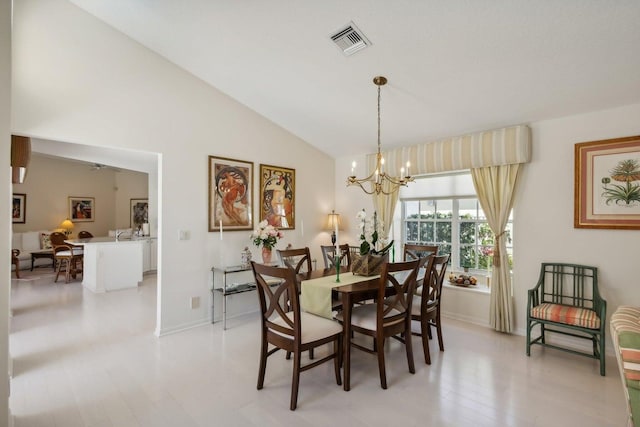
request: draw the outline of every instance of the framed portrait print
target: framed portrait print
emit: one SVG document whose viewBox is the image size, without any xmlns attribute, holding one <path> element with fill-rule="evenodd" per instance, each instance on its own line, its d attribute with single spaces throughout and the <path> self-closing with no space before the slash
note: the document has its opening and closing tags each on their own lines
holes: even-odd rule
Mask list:
<svg viewBox="0 0 640 427">
<path fill-rule="evenodd" d="M 135 230 L 143 228 L 141 224 L 148 223 L 148 199 L 130 199 L 130 227 Z"/>
<path fill-rule="evenodd" d="M 13 193 L 12 204 L 12 223 L 20 223 L 24 224 L 26 221 L 26 194 L 20 193 Z"/>
<path fill-rule="evenodd" d="M 633 229 L 640 229 L 640 136 L 629 137 L 581 143 L 575 144 L 575 169 L 574 228 Z"/>
<path fill-rule="evenodd" d="M 213 156 L 209 156 L 209 232 L 218 231 L 251 230 L 253 226 L 252 212 L 253 208 L 253 162 L 232 159 Z"/>
<path fill-rule="evenodd" d="M 282 167 L 260 164 L 260 221 L 266 220 L 271 225 L 280 229 L 295 229 L 295 170 Z"/>
<path fill-rule="evenodd" d="M 69 217 L 72 222 L 93 222 L 95 219 L 95 199 L 91 197 L 73 197 L 71 196 L 68 198 L 69 202 Z"/>
</svg>

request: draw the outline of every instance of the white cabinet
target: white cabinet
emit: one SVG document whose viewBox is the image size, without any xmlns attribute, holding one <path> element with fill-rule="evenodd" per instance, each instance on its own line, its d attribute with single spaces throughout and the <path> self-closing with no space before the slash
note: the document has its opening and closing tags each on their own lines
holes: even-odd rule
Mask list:
<svg viewBox="0 0 640 427">
<path fill-rule="evenodd" d="M 153 237 L 143 238 L 143 272 L 153 271 L 157 270 L 157 238 Z"/>
</svg>

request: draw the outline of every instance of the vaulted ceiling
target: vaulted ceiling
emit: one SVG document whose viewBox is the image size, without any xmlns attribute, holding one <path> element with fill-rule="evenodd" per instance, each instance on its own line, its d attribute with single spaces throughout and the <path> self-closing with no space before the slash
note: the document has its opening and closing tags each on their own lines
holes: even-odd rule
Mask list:
<svg viewBox="0 0 640 427">
<path fill-rule="evenodd" d="M 70 0 L 73 3 L 332 156 L 376 151 L 376 86 L 371 82 L 375 75 L 385 75 L 390 81 L 382 90 L 382 146 L 387 147 L 414 144 L 475 131 L 640 103 L 640 2 L 636 0 L 565 0 L 555 1 L 507 0 L 350 0 L 140 0 L 136 1 Z M 330 36 L 353 21 L 372 45 L 350 56 L 345 56 Z"/>
</svg>

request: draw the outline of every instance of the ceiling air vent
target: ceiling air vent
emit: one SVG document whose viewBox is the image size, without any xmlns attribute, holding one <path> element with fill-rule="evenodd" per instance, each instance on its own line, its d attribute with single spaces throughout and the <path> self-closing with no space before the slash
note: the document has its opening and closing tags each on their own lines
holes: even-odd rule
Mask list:
<svg viewBox="0 0 640 427">
<path fill-rule="evenodd" d="M 336 32 L 331 38 L 342 51 L 345 56 L 349 56 L 366 47 L 372 44 L 361 31 L 357 28 L 353 22 L 350 22 L 346 27 Z"/>
</svg>

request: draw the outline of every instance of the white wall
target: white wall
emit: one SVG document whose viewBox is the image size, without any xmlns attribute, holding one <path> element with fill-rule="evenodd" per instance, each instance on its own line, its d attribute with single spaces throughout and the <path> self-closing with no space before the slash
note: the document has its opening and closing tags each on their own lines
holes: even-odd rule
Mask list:
<svg viewBox="0 0 640 427">
<path fill-rule="evenodd" d="M 11 111 L 10 107 L 11 91 L 11 0 L 0 0 L 0 146 L 6 148 L 0 151 L 0 162 L 5 178 L 0 178 L 5 184 L 0 186 L 0 223 L 5 224 L 0 229 L 0 240 L 5 242 L 5 253 L 9 253 L 11 242 L 10 236 L 11 228 L 10 202 L 11 194 L 10 153 L 10 125 Z M 10 269 L 8 263 L 0 263 L 0 277 L 5 277 L 0 282 L 0 424 L 11 425 L 8 403 L 9 395 L 9 378 L 8 374 L 9 364 L 9 311 L 10 279 Z"/>
<path fill-rule="evenodd" d="M 574 211 L 574 147 L 576 143 L 636 135 L 640 135 L 640 104 L 608 110 L 532 123 L 533 159 L 524 169 L 514 215 L 514 296 L 516 304 L 516 326 L 522 333 L 525 327 L 526 305 L 526 290 L 532 287 L 537 280 L 541 261 L 557 261 L 595 266 L 599 268 L 599 288 L 603 297 L 607 300 L 608 318 L 620 304 L 640 305 L 640 291 L 633 277 L 637 275 L 636 265 L 639 256 L 640 230 L 613 230 L 577 229 L 573 227 Z"/>
<path fill-rule="evenodd" d="M 319 246 L 323 237 L 322 226 L 334 201 L 334 164 L 331 158 L 223 94 L 134 42 L 85 12 L 62 0 L 25 0 L 16 3 L 14 18 L 13 129 L 16 133 L 65 142 L 159 153 L 159 176 L 150 178 L 150 183 L 157 179 L 158 195 L 159 279 L 161 313 L 157 333 L 166 333 L 206 322 L 209 314 L 211 267 L 221 259 L 228 264 L 239 264 L 241 248 L 250 244 L 249 231 L 225 233 L 224 243 L 219 241 L 218 233 L 208 233 L 208 154 L 254 162 L 255 186 L 260 163 L 296 168 L 296 217 L 304 221 L 305 236 L 299 230 L 285 231 L 285 239 L 279 244 L 309 245 L 319 259 Z M 201 297 L 202 304 L 196 309 L 190 309 L 190 297 Z M 179 230 L 190 231 L 190 240 L 178 240 Z M 254 218 L 259 197 L 256 190 L 254 195 Z"/>
<path fill-rule="evenodd" d="M 608 301 L 608 316 L 621 304 L 640 305 L 640 292 L 634 277 L 638 271 L 634 268 L 639 256 L 640 231 L 580 229 L 573 228 L 574 148 L 575 143 L 635 135 L 640 135 L 640 104 L 610 110 L 531 123 L 533 160 L 525 166 L 519 185 L 519 193 L 514 210 L 514 278 L 515 326 L 517 333 L 524 334 L 527 298 L 526 292 L 536 284 L 541 261 L 553 261 L 591 265 L 599 267 L 599 286 L 602 296 Z M 337 210 L 352 216 L 363 207 L 372 210 L 372 201 L 359 190 L 347 187 L 343 184 L 350 169 L 352 158 L 341 158 L 336 161 L 336 190 Z M 489 323 L 477 321 L 484 316 L 488 319 L 488 303 L 482 295 L 449 293 L 443 305 L 449 315 L 481 324 Z M 452 297 L 464 299 L 464 303 L 453 302 Z M 350 234 L 355 235 L 352 220 Z M 364 158 L 354 160 L 364 165 Z M 363 169 L 357 176 L 364 176 Z"/>
</svg>

